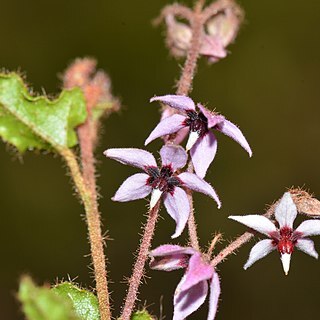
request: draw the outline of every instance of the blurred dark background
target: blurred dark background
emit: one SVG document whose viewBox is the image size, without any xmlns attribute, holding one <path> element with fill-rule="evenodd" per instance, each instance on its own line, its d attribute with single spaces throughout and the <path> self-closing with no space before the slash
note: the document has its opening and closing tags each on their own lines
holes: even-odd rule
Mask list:
<svg viewBox="0 0 320 320">
<path fill-rule="evenodd" d="M 196 213 L 202 245 L 206 246 L 215 231 L 223 232 L 225 240 L 221 248 L 232 238 L 246 230 L 243 226 L 227 219 L 229 214 L 262 213 L 267 204 L 280 197 L 288 186 L 304 186 L 320 197 L 320 113 L 319 102 L 320 38 L 319 34 L 320 4 L 318 0 L 293 1 L 285 0 L 241 0 L 241 4 L 246 12 L 246 20 L 235 44 L 229 47 L 231 54 L 219 63 L 210 66 L 202 59 L 194 83 L 193 98 L 215 108 L 240 126 L 249 141 L 254 152 L 252 160 L 232 139 L 219 135 L 219 151 L 207 177 L 217 190 L 223 203 L 222 209 L 218 211 L 214 202 L 202 195 L 195 194 Z M 104 69 L 112 78 L 114 94 L 122 100 L 123 110 L 106 120 L 97 153 L 102 214 L 104 225 L 113 241 L 109 241 L 106 251 L 109 259 L 109 272 L 115 315 L 118 314 L 125 291 L 124 276 L 130 275 L 133 256 L 138 244 L 147 202 L 142 200 L 129 203 L 113 203 L 110 199 L 122 181 L 137 170 L 103 158 L 102 151 L 109 147 L 142 147 L 145 139 L 159 119 L 158 107 L 147 102 L 155 94 L 173 93 L 182 63 L 170 57 L 163 41 L 163 28 L 154 28 L 150 22 L 169 1 L 148 0 L 128 1 L 102 0 L 82 1 L 70 0 L 41 1 L 1 0 L 0 36 L 1 42 L 0 59 L 2 68 L 23 71 L 35 91 L 43 91 L 54 95 L 59 92 L 61 84 L 58 76 L 75 57 L 92 56 L 98 59 L 100 68 Z M 82 208 L 77 201 L 63 163 L 59 158 L 41 153 L 19 155 L 11 147 L 0 144 L 1 220 L 0 245 L 1 251 L 0 320 L 24 319 L 15 298 L 19 277 L 27 272 L 40 284 L 70 277 L 86 287 L 93 286 L 88 256 L 89 250 Z M 222 295 L 217 319 L 316 319 L 319 312 L 320 263 L 301 252 L 294 253 L 289 276 L 285 277 L 277 253 L 271 254 L 245 272 L 242 267 L 254 242 L 250 242 L 218 268 L 222 282 Z M 161 304 L 166 319 L 172 319 L 172 295 L 182 273 L 178 271 L 170 273 L 148 271 L 147 285 L 142 286 L 139 305 L 146 305 L 158 317 Z M 163 209 L 153 246 L 168 242 L 175 226 Z M 206 319 L 206 306 L 205 306 L 190 319 Z M 155 153 L 162 141 L 158 140 L 147 149 Z M 316 237 L 315 242 L 319 250 L 320 239 Z M 182 236 L 178 241 L 182 245 L 185 241 Z"/>
</svg>

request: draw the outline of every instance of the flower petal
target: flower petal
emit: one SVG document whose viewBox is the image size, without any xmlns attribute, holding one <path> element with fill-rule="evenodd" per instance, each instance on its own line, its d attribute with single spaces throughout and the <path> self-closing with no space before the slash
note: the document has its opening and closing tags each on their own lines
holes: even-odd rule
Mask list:
<svg viewBox="0 0 320 320">
<path fill-rule="evenodd" d="M 277 230 L 277 229 L 273 223 L 267 218 L 263 216 L 257 215 L 246 215 L 242 216 L 230 216 L 227 218 L 234 220 L 243 224 L 259 232 L 268 236 L 270 236 L 270 233 L 278 231 Z"/>
<path fill-rule="evenodd" d="M 225 120 L 224 116 L 216 114 L 203 106 L 199 103 L 198 102 L 197 106 L 207 119 L 208 121 L 208 128 L 211 128 L 224 121 L 226 121 Z"/>
<path fill-rule="evenodd" d="M 251 158 L 252 154 L 252 151 L 246 139 L 241 131 L 236 125 L 231 122 L 227 120 L 224 120 L 224 121 L 218 124 L 215 128 L 217 130 L 223 133 L 231 138 L 240 144 L 248 153 Z"/>
<path fill-rule="evenodd" d="M 276 206 L 275 211 L 275 217 L 279 224 L 280 228 L 285 227 L 293 228 L 293 223 L 297 215 L 297 211 L 296 207 L 289 192 L 286 192 L 281 199 L 278 205 Z"/>
<path fill-rule="evenodd" d="M 154 208 L 154 207 L 157 203 L 161 197 L 163 193 L 162 191 L 157 188 L 153 188 L 150 201 L 150 209 Z"/>
<path fill-rule="evenodd" d="M 165 271 L 169 271 L 176 270 L 182 268 L 187 268 L 190 256 L 196 251 L 192 248 L 188 247 L 182 247 L 178 245 L 162 245 L 155 249 L 150 252 L 148 256 L 151 256 L 151 260 L 149 265 L 151 269 Z"/>
<path fill-rule="evenodd" d="M 244 267 L 245 271 L 248 268 L 257 261 L 263 258 L 276 248 L 277 247 L 273 245 L 273 241 L 269 239 L 265 239 L 258 242 L 253 246 L 250 252 L 249 257 Z"/>
<path fill-rule="evenodd" d="M 189 265 L 185 274 L 185 278 L 179 289 L 183 291 L 186 291 L 190 289 L 190 288 L 203 281 L 211 279 L 214 272 L 214 270 L 212 266 L 204 261 L 201 255 L 202 254 L 198 252 L 194 254 L 193 254 L 190 259 L 189 261 Z"/>
<path fill-rule="evenodd" d="M 300 250 L 309 255 L 317 259 L 318 259 L 318 254 L 315 249 L 313 240 L 308 239 L 298 239 L 296 243 L 296 247 Z"/>
<path fill-rule="evenodd" d="M 150 153 L 144 150 L 135 148 L 111 148 L 113 149 L 108 149 L 104 151 L 104 155 L 109 158 L 113 159 L 123 164 L 128 165 L 129 165 L 140 168 L 144 170 L 145 170 L 145 167 L 151 166 L 155 167 L 157 166 L 156 161 L 153 155 Z"/>
<path fill-rule="evenodd" d="M 180 111 L 195 110 L 195 105 L 192 99 L 186 96 L 182 95 L 165 95 L 163 96 L 156 96 L 150 99 L 150 102 L 157 101 L 159 101 L 170 106 L 171 107 L 180 110 Z"/>
<path fill-rule="evenodd" d="M 157 138 L 170 134 L 174 133 L 185 127 L 184 120 L 185 122 L 186 117 L 182 115 L 178 114 L 175 114 L 171 116 L 166 118 L 165 118 L 158 123 L 158 124 L 150 134 L 148 138 L 146 139 L 145 144 L 146 145 Z"/>
<path fill-rule="evenodd" d="M 186 146 L 186 151 L 189 151 L 194 145 L 196 143 L 200 136 L 198 132 L 196 131 L 190 131 L 188 139 Z"/>
<path fill-rule="evenodd" d="M 173 145 L 166 145 L 161 148 L 160 153 L 162 162 L 162 166 L 166 166 L 168 165 L 172 167 L 173 171 L 175 171 L 178 169 L 182 168 L 186 165 L 188 157 L 187 153 L 186 152 L 181 146 Z"/>
<path fill-rule="evenodd" d="M 125 202 L 143 198 L 147 196 L 152 191 L 152 187 L 148 185 L 147 184 L 147 179 L 150 177 L 146 174 L 142 173 L 138 173 L 131 176 L 126 179 L 119 188 L 116 193 L 112 199 L 114 201 Z"/>
<path fill-rule="evenodd" d="M 220 282 L 218 274 L 215 272 L 214 272 L 210 285 L 209 307 L 209 310 L 207 320 L 214 320 L 217 310 L 218 306 L 218 302 L 221 291 L 220 284 Z"/>
<path fill-rule="evenodd" d="M 177 245 L 165 244 L 167 245 L 162 245 L 151 251 L 149 254 L 152 257 L 160 257 L 173 255 L 173 256 L 177 254 L 191 255 L 197 252 L 196 250 L 191 247 L 184 247 Z"/>
<path fill-rule="evenodd" d="M 214 158 L 217 150 L 217 141 L 215 136 L 212 132 L 208 132 L 208 133 L 198 139 L 193 147 L 191 148 L 190 153 L 192 160 L 193 165 L 196 173 L 200 178 L 204 178 L 208 169 Z"/>
<path fill-rule="evenodd" d="M 170 238 L 176 238 L 181 235 L 187 222 L 190 212 L 190 207 L 188 199 L 186 194 L 184 190 L 178 187 L 175 187 L 173 194 L 167 192 L 164 196 L 164 204 L 166 208 L 169 215 L 175 220 L 176 224 L 176 228 L 175 233 Z"/>
<path fill-rule="evenodd" d="M 219 208 L 221 207 L 221 203 L 218 196 L 212 186 L 208 183 L 196 175 L 191 173 L 185 172 L 184 172 L 179 175 L 178 176 L 186 187 L 192 190 L 203 193 L 209 196 L 215 200 L 218 205 L 218 209 Z"/>
<path fill-rule="evenodd" d="M 297 232 L 302 233 L 302 237 L 304 237 L 316 235 L 320 235 L 320 220 L 306 220 L 301 223 L 294 232 Z"/>
<path fill-rule="evenodd" d="M 181 291 L 180 288 L 183 284 L 185 280 L 185 275 L 178 285 L 174 297 L 174 311 L 173 320 L 183 320 L 187 318 L 191 314 L 199 308 L 204 302 L 206 298 L 208 290 L 208 286 L 207 281 L 203 281 L 194 286 L 188 290 L 184 291 Z"/>
<path fill-rule="evenodd" d="M 291 253 L 285 253 L 281 254 L 281 259 L 280 257 L 282 264 L 285 275 L 289 275 L 288 274 L 290 267 L 291 257 Z"/>
</svg>

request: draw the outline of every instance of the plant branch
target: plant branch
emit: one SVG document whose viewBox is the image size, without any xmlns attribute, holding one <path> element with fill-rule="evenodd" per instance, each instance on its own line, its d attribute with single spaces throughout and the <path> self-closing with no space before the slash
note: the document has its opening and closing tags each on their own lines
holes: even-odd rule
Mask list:
<svg viewBox="0 0 320 320">
<path fill-rule="evenodd" d="M 110 320 L 111 318 L 108 287 L 106 267 L 103 243 L 103 237 L 101 231 L 100 215 L 98 209 L 95 193 L 92 193 L 89 183 L 86 183 L 81 173 L 76 157 L 70 149 L 60 149 L 59 152 L 65 160 L 70 170 L 72 178 L 85 208 L 91 251 L 92 263 L 93 263 L 97 294 L 99 303 L 100 314 L 101 320 Z"/>
<path fill-rule="evenodd" d="M 192 36 L 190 49 L 188 51 L 187 58 L 185 62 L 183 70 L 179 81 L 177 90 L 176 95 L 187 95 L 191 90 L 193 78 L 196 70 L 197 62 L 199 55 L 203 33 L 203 21 L 201 12 L 203 4 L 201 0 L 196 3 L 195 8 L 191 22 Z"/>
<path fill-rule="evenodd" d="M 149 210 L 147 223 L 144 228 L 144 231 L 139 249 L 139 253 L 133 269 L 132 275 L 129 281 L 129 286 L 125 302 L 120 319 L 123 320 L 130 320 L 131 315 L 134 307 L 142 277 L 143 277 L 145 264 L 148 258 L 148 254 L 150 250 L 152 238 L 153 238 L 155 228 L 158 217 L 159 210 L 160 206 L 160 202 L 159 200 L 153 209 Z"/>
</svg>

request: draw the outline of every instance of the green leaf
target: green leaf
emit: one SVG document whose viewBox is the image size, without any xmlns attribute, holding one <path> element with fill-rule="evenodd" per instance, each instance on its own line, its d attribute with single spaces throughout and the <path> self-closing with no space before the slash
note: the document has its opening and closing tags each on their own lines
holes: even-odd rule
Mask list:
<svg viewBox="0 0 320 320">
<path fill-rule="evenodd" d="M 64 283 L 59 284 L 52 288 L 52 291 L 61 297 L 65 299 L 69 299 L 72 304 L 75 311 L 79 318 L 85 320 L 99 320 L 100 318 L 98 301 L 96 296 L 92 292 L 82 289 L 71 283 L 67 282 L 62 282 Z"/>
<path fill-rule="evenodd" d="M 154 318 L 149 314 L 147 310 L 141 310 L 136 312 L 132 315 L 131 320 L 154 320 Z"/>
<path fill-rule="evenodd" d="M 85 100 L 82 91 L 78 88 L 63 91 L 57 99 L 50 101 L 47 97 L 41 96 L 35 97 L 30 95 L 21 77 L 14 73 L 8 74 L 0 74 L 0 135 L 3 140 L 15 146 L 21 152 L 30 149 L 41 149 L 50 150 L 71 147 L 77 144 L 77 137 L 74 128 L 84 122 L 87 116 Z"/>
<path fill-rule="evenodd" d="M 37 287 L 32 281 L 29 277 L 24 277 L 21 281 L 18 296 L 23 306 L 23 310 L 28 320 L 80 320 L 73 310 L 72 304 L 69 299 L 66 299 L 57 295 L 48 288 L 44 287 Z"/>
</svg>

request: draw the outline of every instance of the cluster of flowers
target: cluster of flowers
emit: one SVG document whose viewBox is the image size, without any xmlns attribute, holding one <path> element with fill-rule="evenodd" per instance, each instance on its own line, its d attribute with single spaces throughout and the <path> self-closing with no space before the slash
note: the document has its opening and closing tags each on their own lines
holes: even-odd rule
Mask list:
<svg viewBox="0 0 320 320">
<path fill-rule="evenodd" d="M 107 157 L 141 169 L 145 172 L 132 175 L 124 181 L 112 199 L 116 201 L 124 202 L 144 198 L 151 193 L 150 210 L 162 199 L 168 214 L 175 220 L 176 228 L 172 238 L 176 238 L 181 235 L 187 223 L 190 212 L 190 207 L 185 188 L 205 194 L 214 199 L 220 209 L 221 203 L 213 187 L 204 180 L 207 171 L 215 156 L 217 148 L 217 140 L 211 129 L 221 132 L 238 142 L 252 156 L 249 144 L 238 127 L 221 115 L 210 111 L 200 104 L 196 105 L 190 97 L 176 95 L 166 95 L 153 98 L 149 101 L 159 101 L 179 112 L 161 120 L 145 141 L 146 145 L 154 139 L 176 133 L 188 127 L 189 134 L 186 149 L 190 154 L 195 173 L 188 172 L 181 170 L 187 165 L 188 155 L 182 146 L 168 143 L 160 149 L 161 167 L 157 166 L 156 160 L 152 154 L 144 150 L 132 148 L 108 149 L 104 153 Z M 210 287 L 208 320 L 213 320 L 216 314 L 220 290 L 220 281 L 208 254 L 204 254 L 193 248 L 167 244 L 159 247 L 150 252 L 151 261 L 150 268 L 157 270 L 169 271 L 184 268 L 186 272 L 176 289 L 174 297 L 174 311 L 173 320 L 182 320 L 198 309 L 205 301 Z M 320 220 L 306 220 L 297 229 L 293 231 L 293 222 L 297 215 L 297 209 L 289 192 L 286 192 L 275 209 L 275 215 L 279 228 L 267 218 L 259 215 L 231 216 L 229 218 L 239 222 L 269 237 L 269 239 L 259 241 L 251 250 L 249 258 L 244 267 L 246 269 L 275 249 L 280 253 L 284 271 L 287 275 L 289 269 L 291 255 L 295 247 L 313 257 L 318 257 L 312 241 L 305 237 L 320 234 Z"/>
<path fill-rule="evenodd" d="M 185 188 L 202 193 L 214 199 L 220 209 L 221 203 L 213 187 L 203 179 L 216 154 L 217 148 L 217 140 L 211 129 L 221 132 L 238 142 L 251 156 L 252 152 L 248 143 L 238 127 L 221 115 L 210 111 L 200 104 L 195 105 L 191 98 L 179 95 L 166 95 L 152 98 L 151 101 L 159 101 L 180 112 L 161 120 L 146 140 L 146 145 L 154 139 L 179 132 L 182 129 L 188 128 L 190 133 L 186 148 L 190 153 L 192 163 L 194 167 L 195 173 L 181 171 L 187 165 L 188 155 L 185 149 L 179 145 L 168 143 L 160 149 L 161 167 L 157 166 L 156 160 L 152 154 L 145 150 L 133 148 L 126 148 L 108 149 L 104 153 L 107 157 L 118 161 L 124 164 L 130 165 L 141 169 L 145 172 L 132 175 L 124 181 L 112 199 L 116 201 L 124 202 L 144 198 L 151 193 L 150 210 L 162 199 L 168 214 L 175 220 L 176 228 L 172 238 L 178 238 L 185 228 L 190 212 L 190 207 Z M 161 270 L 169 271 L 181 268 L 187 268 L 186 273 L 177 288 L 174 300 L 174 320 L 184 319 L 202 305 L 207 295 L 209 280 L 211 289 L 210 300 L 210 307 L 208 319 L 214 319 L 220 292 L 219 279 L 207 256 L 192 248 L 186 248 L 175 245 L 163 245 L 149 253 L 152 258 L 151 268 Z"/>
</svg>

